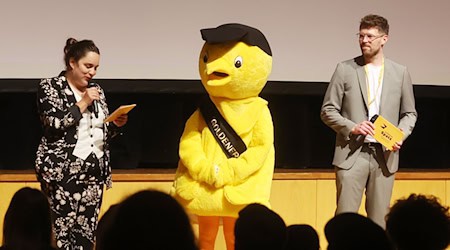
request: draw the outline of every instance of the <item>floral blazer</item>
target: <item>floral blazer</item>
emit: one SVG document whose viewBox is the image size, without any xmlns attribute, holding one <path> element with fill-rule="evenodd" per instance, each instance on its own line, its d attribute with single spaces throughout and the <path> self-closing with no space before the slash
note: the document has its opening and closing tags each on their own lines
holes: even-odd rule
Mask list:
<svg viewBox="0 0 450 250">
<path fill-rule="evenodd" d="M 37 93 L 37 101 L 38 111 L 43 129 L 43 136 L 37 151 L 37 155 L 35 167 L 37 177 L 40 182 L 44 182 L 61 181 L 65 175 L 71 174 L 70 169 L 72 163 L 68 158 L 72 154 L 77 142 L 77 129 L 82 115 L 76 103 L 75 97 L 62 71 L 58 77 L 42 79 L 39 85 Z M 98 176 L 98 183 L 104 183 L 109 189 L 112 185 L 111 176 L 111 168 L 109 164 L 110 155 L 109 153 L 108 140 L 118 134 L 118 129 L 113 123 L 105 124 L 103 129 L 104 133 L 104 156 L 102 157 L 104 169 L 101 170 L 103 176 Z M 97 85 L 100 92 L 100 99 L 98 103 L 101 107 L 106 117 L 108 116 L 108 110 L 103 89 Z"/>
</svg>

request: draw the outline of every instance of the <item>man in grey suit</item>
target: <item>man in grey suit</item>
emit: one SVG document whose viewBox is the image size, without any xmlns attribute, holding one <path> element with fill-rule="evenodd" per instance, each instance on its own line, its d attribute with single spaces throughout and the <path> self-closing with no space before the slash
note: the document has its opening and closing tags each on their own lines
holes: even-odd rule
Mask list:
<svg viewBox="0 0 450 250">
<path fill-rule="evenodd" d="M 399 151 L 404 140 L 412 133 L 417 117 L 413 89 L 410 76 L 407 68 L 384 57 L 383 50 L 384 46 L 388 40 L 389 27 L 387 19 L 377 15 L 367 15 L 361 19 L 358 37 L 362 55 L 338 64 L 327 89 L 321 110 L 321 120 L 336 132 L 336 142 L 333 163 L 336 173 L 337 203 L 336 214 L 347 212 L 358 212 L 364 190 L 366 195 L 366 208 L 367 216 L 385 229 L 385 216 L 389 209 L 395 175 L 398 169 Z M 374 139 L 374 125 L 369 119 L 375 115 L 381 115 L 404 132 L 403 140 L 398 142 L 391 148 L 385 148 Z"/>
</svg>

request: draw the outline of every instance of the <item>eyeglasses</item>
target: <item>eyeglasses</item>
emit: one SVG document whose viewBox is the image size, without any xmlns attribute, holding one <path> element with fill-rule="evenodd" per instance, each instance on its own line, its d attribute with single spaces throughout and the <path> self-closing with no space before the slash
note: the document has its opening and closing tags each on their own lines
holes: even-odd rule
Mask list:
<svg viewBox="0 0 450 250">
<path fill-rule="evenodd" d="M 370 34 L 365 34 L 357 33 L 356 36 L 358 37 L 359 41 L 363 41 L 365 37 L 366 38 L 367 36 L 367 41 L 369 42 L 373 42 L 375 40 L 384 36 L 385 36 L 385 34 L 379 35 L 381 36 L 377 36 Z"/>
</svg>

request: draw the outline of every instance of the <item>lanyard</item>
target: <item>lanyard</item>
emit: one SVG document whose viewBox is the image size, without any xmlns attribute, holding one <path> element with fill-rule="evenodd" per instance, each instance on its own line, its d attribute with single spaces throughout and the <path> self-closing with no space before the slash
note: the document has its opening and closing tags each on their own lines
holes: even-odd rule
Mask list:
<svg viewBox="0 0 450 250">
<path fill-rule="evenodd" d="M 371 94 L 369 82 L 369 72 L 368 65 L 365 65 L 364 67 L 366 75 L 366 84 L 368 99 L 367 107 L 368 107 L 376 100 L 380 87 L 381 86 L 384 74 L 384 57 L 382 60 L 382 65 L 379 73 L 378 80 L 378 84 L 376 90 L 372 99 L 371 98 Z"/>
</svg>

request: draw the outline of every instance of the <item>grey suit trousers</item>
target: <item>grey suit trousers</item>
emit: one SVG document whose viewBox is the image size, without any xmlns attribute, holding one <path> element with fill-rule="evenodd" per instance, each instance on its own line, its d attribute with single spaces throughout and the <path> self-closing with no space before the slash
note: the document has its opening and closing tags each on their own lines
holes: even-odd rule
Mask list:
<svg viewBox="0 0 450 250">
<path fill-rule="evenodd" d="M 344 169 L 336 167 L 337 208 L 336 214 L 347 212 L 358 212 L 364 191 L 366 195 L 366 200 L 365 204 L 367 216 L 382 227 L 385 228 L 385 216 L 389 210 L 390 202 L 395 175 L 388 171 L 385 164 L 379 164 L 384 161 L 383 156 L 382 149 L 380 144 L 370 145 L 365 143 L 354 164 L 350 169 Z"/>
</svg>

